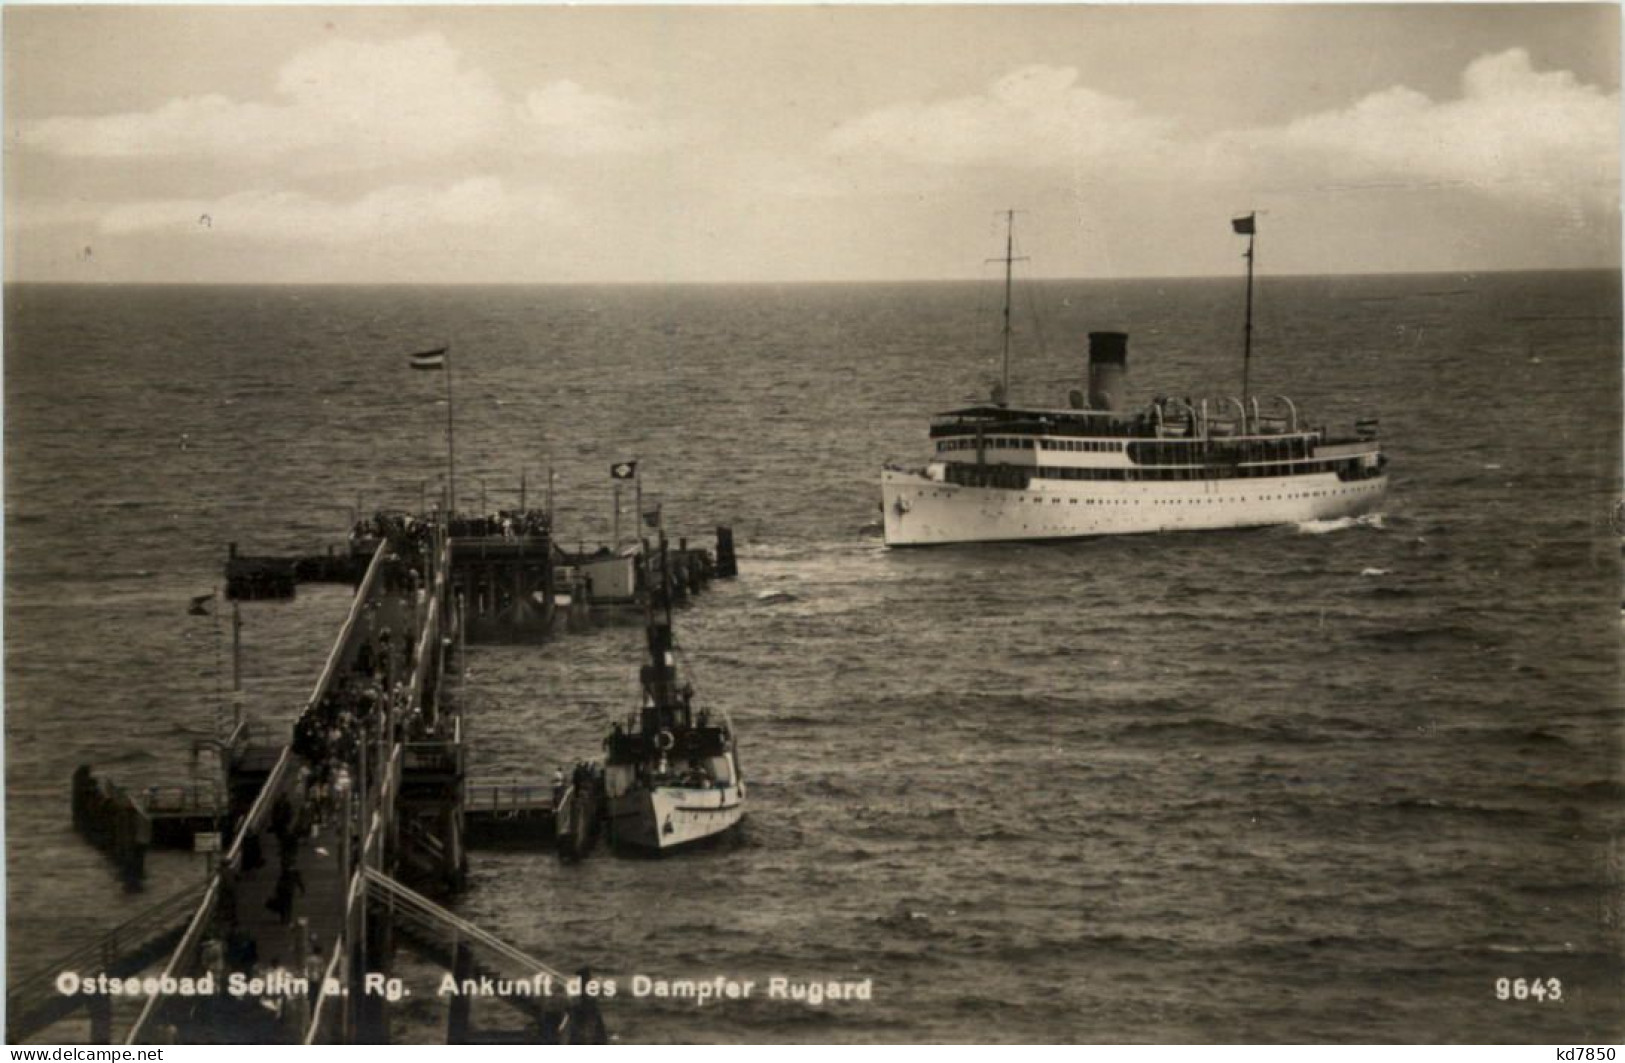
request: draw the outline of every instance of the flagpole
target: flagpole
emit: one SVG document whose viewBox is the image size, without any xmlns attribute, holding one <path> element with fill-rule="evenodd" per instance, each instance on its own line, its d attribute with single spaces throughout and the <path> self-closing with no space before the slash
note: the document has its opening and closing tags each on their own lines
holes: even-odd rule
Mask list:
<svg viewBox="0 0 1625 1063">
<path fill-rule="evenodd" d="M 452 379 L 452 360 L 449 356 L 449 344 L 445 359 L 447 407 L 448 486 L 449 500 L 449 510 L 447 515 L 448 527 L 456 505 L 455 476 L 453 396 Z"/>
<path fill-rule="evenodd" d="M 634 473 L 635 507 L 635 523 L 640 537 L 642 536 L 644 520 L 641 485 L 641 469 L 636 456 L 633 460 Z"/>
<path fill-rule="evenodd" d="M 1244 433 L 1250 431 L 1247 423 L 1250 406 L 1250 358 L 1253 327 L 1253 298 L 1256 228 L 1256 214 L 1249 216 L 1248 234 L 1249 244 L 1245 257 L 1247 261 L 1246 309 L 1244 328 L 1244 358 L 1242 388 L 1242 427 Z"/>
<path fill-rule="evenodd" d="M 614 510 L 613 515 L 613 550 L 618 553 L 620 544 L 620 513 L 621 509 L 620 500 L 620 482 L 617 478 L 613 483 Z"/>
</svg>

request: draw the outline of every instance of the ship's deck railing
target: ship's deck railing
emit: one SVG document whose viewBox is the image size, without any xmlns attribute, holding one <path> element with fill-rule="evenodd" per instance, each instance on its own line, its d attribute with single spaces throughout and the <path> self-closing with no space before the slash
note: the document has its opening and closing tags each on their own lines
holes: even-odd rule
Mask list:
<svg viewBox="0 0 1625 1063">
<path fill-rule="evenodd" d="M 1325 431 L 1317 428 L 1278 428 L 1272 423 L 1273 418 L 1262 418 L 1251 426 L 1254 430 L 1244 434 L 1238 432 L 1239 421 L 1210 417 L 1193 432 L 1187 427 L 1183 435 L 1175 435 L 1169 430 L 1184 422 L 1167 422 L 1161 425 L 1148 420 L 1143 427 L 1126 427 L 1121 431 L 1099 431 L 1092 427 L 1040 422 L 1012 422 L 989 425 L 984 422 L 964 422 L 933 424 L 929 432 L 930 439 L 973 437 L 979 426 L 985 439 L 1003 436 L 1105 439 L 1115 441 L 1150 441 L 1174 439 L 1201 442 L 1208 438 L 1243 439 L 1279 439 L 1285 437 L 1312 437 Z"/>
</svg>

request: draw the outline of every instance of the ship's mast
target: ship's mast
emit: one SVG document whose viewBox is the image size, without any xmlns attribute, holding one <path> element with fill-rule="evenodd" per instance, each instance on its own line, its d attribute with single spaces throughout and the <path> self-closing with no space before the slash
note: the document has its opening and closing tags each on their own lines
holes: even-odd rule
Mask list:
<svg viewBox="0 0 1625 1063">
<path fill-rule="evenodd" d="M 1243 410 L 1243 432 L 1250 430 L 1246 422 L 1251 408 L 1250 385 L 1250 361 L 1253 324 L 1253 299 L 1256 229 L 1256 212 L 1242 218 L 1235 218 L 1232 223 L 1235 233 L 1249 236 L 1248 248 L 1244 256 L 1247 262 L 1246 305 L 1244 328 L 1244 353 L 1241 395 Z"/>
<path fill-rule="evenodd" d="M 1007 224 L 1007 240 L 1006 255 L 1001 259 L 994 259 L 988 261 L 1002 261 L 1005 266 L 1005 285 L 1003 311 L 1002 344 L 1002 376 L 1000 405 L 1009 405 L 1009 372 L 1012 331 L 1012 302 L 1013 262 L 1027 260 L 1013 256 L 1013 221 L 1016 212 L 1012 209 L 1005 212 Z"/>
<path fill-rule="evenodd" d="M 1011 325 L 1012 270 L 1013 254 L 1013 223 L 1014 211 L 1007 211 L 1007 247 L 1005 259 L 1005 294 L 1004 298 L 1002 339 L 1003 351 L 1002 395 L 1004 404 L 1009 403 L 1009 360 L 1012 330 Z"/>
</svg>

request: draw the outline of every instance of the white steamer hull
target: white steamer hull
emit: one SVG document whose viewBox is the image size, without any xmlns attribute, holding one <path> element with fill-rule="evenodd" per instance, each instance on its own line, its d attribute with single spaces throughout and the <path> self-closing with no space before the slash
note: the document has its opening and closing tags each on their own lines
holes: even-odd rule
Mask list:
<svg viewBox="0 0 1625 1063">
<path fill-rule="evenodd" d="M 932 480 L 919 474 L 887 469 L 881 473 L 885 544 L 892 546 L 1056 539 L 1138 533 L 1239 528 L 1341 518 L 1371 512 L 1380 502 L 1388 485 L 1386 475 L 1344 483 L 1333 472 L 1287 477 L 1173 481 L 1036 481 L 1023 490 L 959 486 Z"/>
<path fill-rule="evenodd" d="M 665 851 L 721 834 L 738 824 L 744 816 L 744 785 L 738 782 L 729 789 L 668 787 L 634 791 L 611 799 L 611 826 L 615 845 L 655 851 Z"/>
</svg>

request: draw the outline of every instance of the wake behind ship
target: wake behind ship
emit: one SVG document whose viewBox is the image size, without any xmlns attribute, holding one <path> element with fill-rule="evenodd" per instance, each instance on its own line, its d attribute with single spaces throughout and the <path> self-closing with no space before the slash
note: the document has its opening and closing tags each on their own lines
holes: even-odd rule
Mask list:
<svg viewBox="0 0 1625 1063">
<path fill-rule="evenodd" d="M 1073 390 L 1067 408 L 1008 406 L 1009 282 L 1014 240 L 1006 243 L 1005 379 L 992 402 L 938 414 L 929 428 L 935 455 L 922 469 L 886 465 L 881 475 L 884 540 L 890 546 L 1072 538 L 1114 534 L 1249 527 L 1353 516 L 1371 511 L 1383 498 L 1388 482 L 1375 420 L 1362 420 L 1342 436 L 1304 422 L 1294 402 L 1282 395 L 1260 401 L 1249 389 L 1254 216 L 1234 220 L 1234 232 L 1249 236 L 1246 340 L 1241 397 L 1213 399 L 1159 398 L 1139 409 L 1124 408 L 1128 336 L 1120 332 L 1090 332 L 1087 392 Z"/>
</svg>

